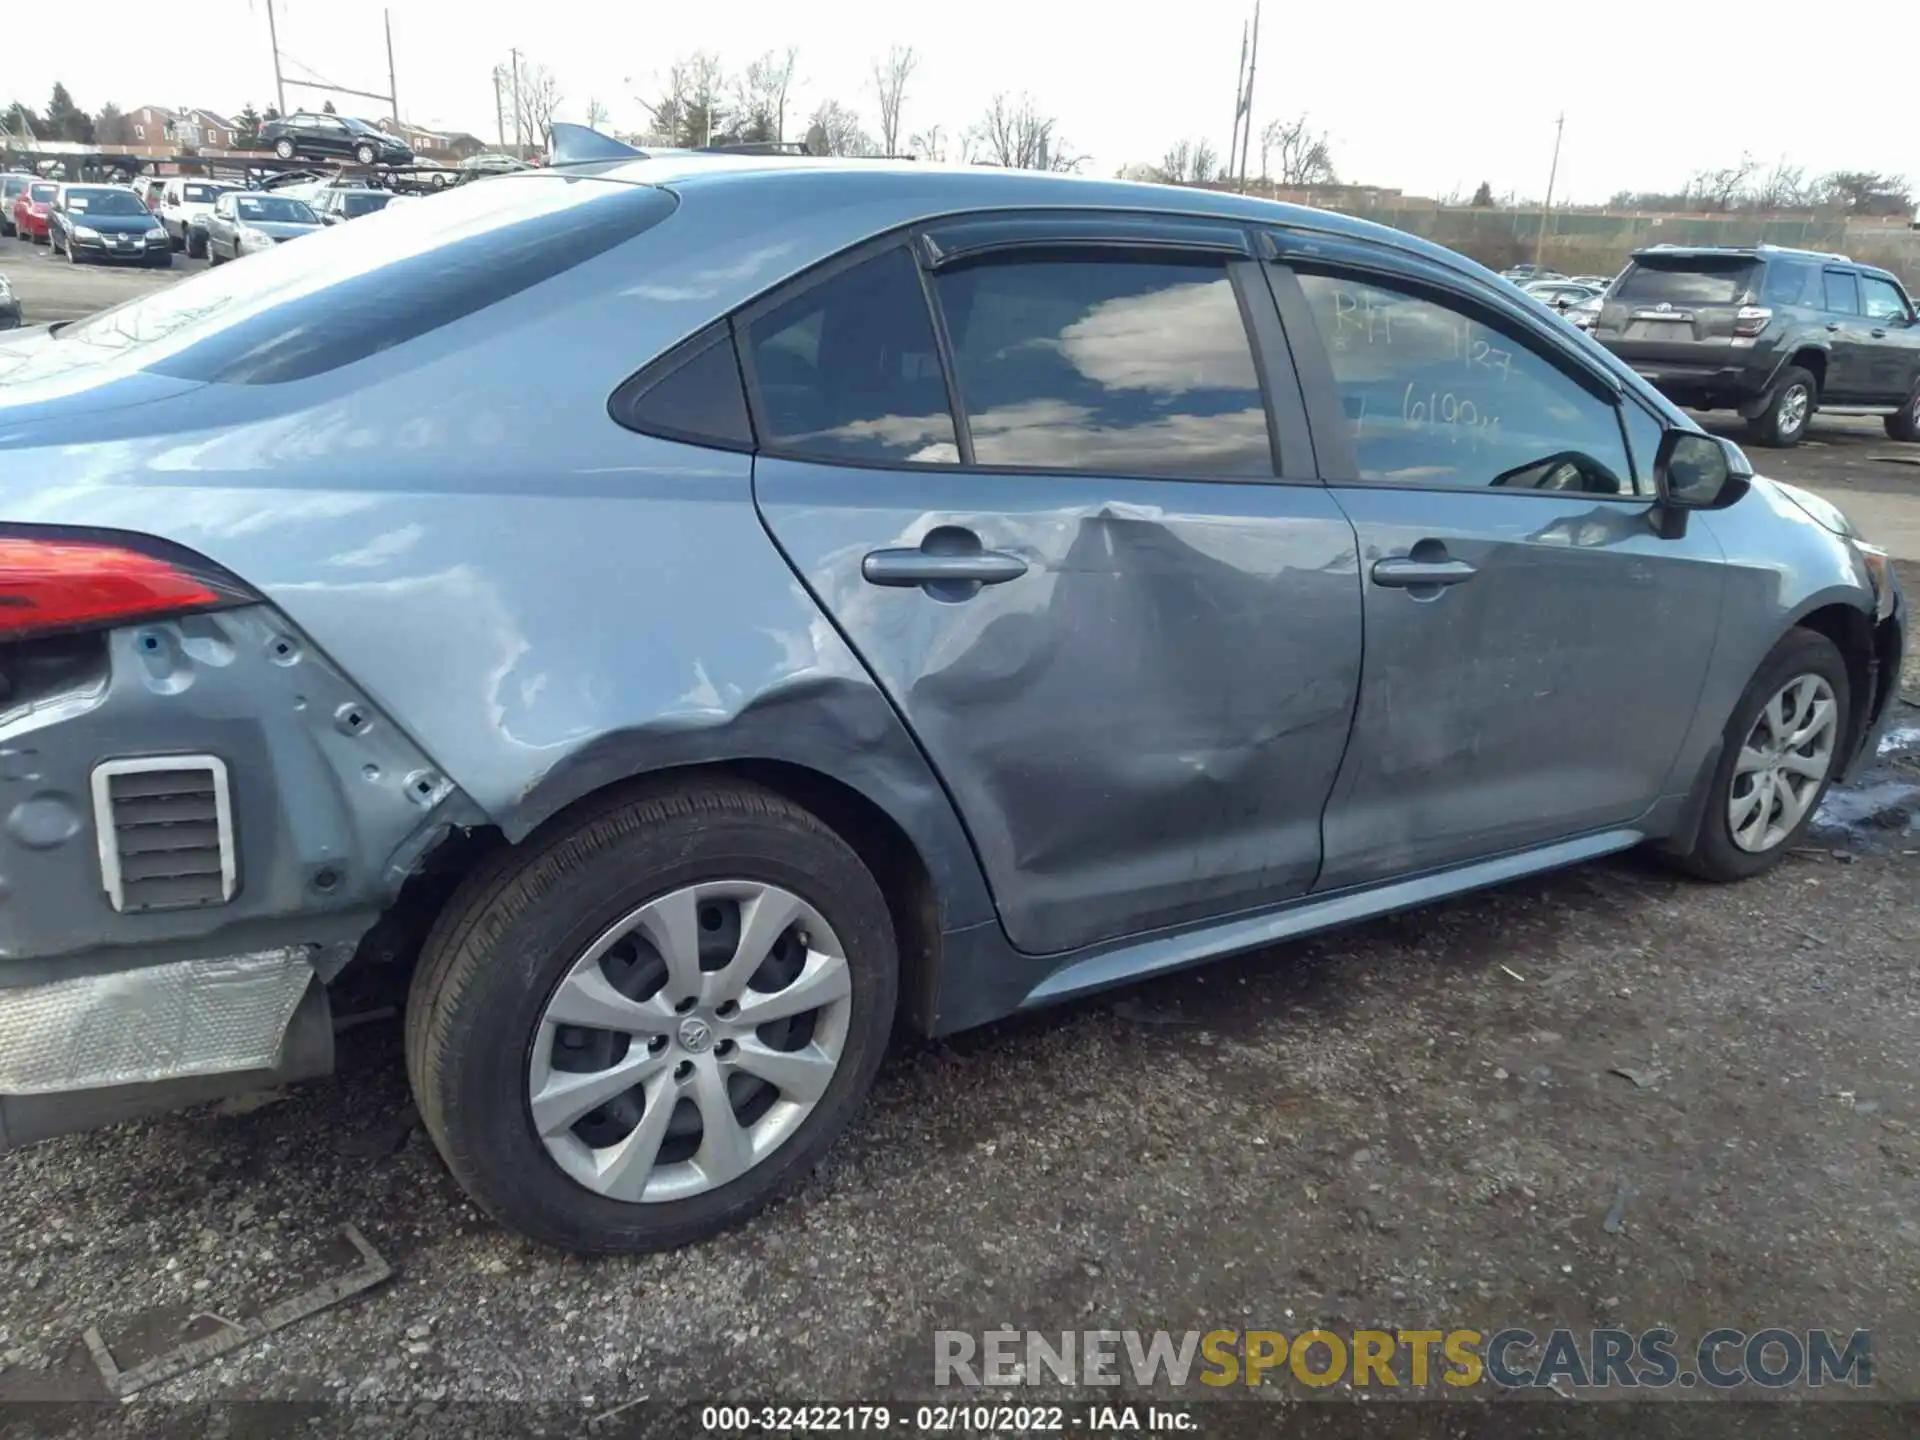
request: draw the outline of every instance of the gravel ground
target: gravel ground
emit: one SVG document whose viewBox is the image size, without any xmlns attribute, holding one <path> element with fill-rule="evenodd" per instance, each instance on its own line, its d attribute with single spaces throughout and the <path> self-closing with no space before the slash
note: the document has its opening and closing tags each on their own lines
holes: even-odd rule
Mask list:
<svg viewBox="0 0 1920 1440">
<path fill-rule="evenodd" d="M 242 1318 L 354 1263 L 339 1228 L 354 1223 L 396 1270 L 387 1284 L 149 1390 L 123 1420 L 151 1432 L 189 1403 L 241 1397 L 412 1406 L 490 1400 L 567 1403 L 574 1420 L 635 1400 L 898 1398 L 929 1395 L 935 1329 L 1480 1328 L 1666 1324 L 1690 1340 L 1713 1326 L 1872 1329 L 1877 1397 L 1919 1399 L 1920 1071 L 1916 1069 L 1920 939 L 1920 708 L 1908 703 L 1875 771 L 1830 802 L 1815 840 L 1764 879 L 1731 888 L 1688 883 L 1632 855 L 1534 879 L 932 1044 L 904 1041 L 883 1071 L 869 1114 L 800 1195 L 730 1237 L 666 1256 L 589 1263 L 540 1251 L 497 1230 L 462 1198 L 412 1117 L 392 1018 L 343 1034 L 338 1075 L 284 1094 L 47 1143 L 0 1160 L 0 1401 L 104 1397 L 81 1334 L 97 1325 L 123 1369 Z M 453 1409 L 459 1429 L 477 1433 L 501 1412 Z M 1904 693 L 1920 703 L 1920 670 L 1910 660 Z"/>
</svg>

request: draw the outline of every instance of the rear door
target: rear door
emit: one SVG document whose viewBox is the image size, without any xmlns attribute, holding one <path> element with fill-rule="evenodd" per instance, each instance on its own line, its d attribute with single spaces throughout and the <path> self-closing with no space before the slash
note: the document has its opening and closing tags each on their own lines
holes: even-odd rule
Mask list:
<svg viewBox="0 0 1920 1440">
<path fill-rule="evenodd" d="M 1822 270 L 1823 317 L 1830 344 L 1825 383 L 1822 388 L 1822 400 L 1838 403 L 1865 403 L 1872 397 L 1872 344 L 1865 317 L 1861 313 L 1859 274 L 1851 268 L 1828 266 Z"/>
<path fill-rule="evenodd" d="M 746 315 L 737 327 L 759 435 L 755 490 L 767 526 L 805 583 L 907 719 L 971 831 L 1010 940 L 1026 952 L 1052 952 L 1273 903 L 1306 892 L 1320 867 L 1320 815 L 1346 743 L 1360 666 L 1361 618 L 1353 530 L 1313 474 L 1300 399 L 1259 268 L 1236 226 L 1084 213 L 1060 218 L 976 217 L 852 256 Z"/>
<path fill-rule="evenodd" d="M 1683 376 L 1694 371 L 1710 372 L 1740 361 L 1733 347 L 1736 314 L 1750 300 L 1763 268 L 1753 255 L 1680 252 L 1670 255 L 1641 253 L 1609 295 L 1595 335 L 1648 377 L 1658 379 L 1675 370 Z"/>
<path fill-rule="evenodd" d="M 1650 520 L 1659 421 L 1553 338 L 1437 271 L 1386 264 L 1373 251 L 1318 245 L 1272 275 L 1306 396 L 1321 471 L 1358 532 L 1366 633 L 1364 671 L 1353 733 L 1325 818 L 1321 890 L 1377 881 L 1630 824 L 1659 799 L 1692 779 L 1669 776 L 1693 715 L 1718 625 L 1723 554 L 1704 524 L 1678 539 L 1661 539 Z"/>
</svg>

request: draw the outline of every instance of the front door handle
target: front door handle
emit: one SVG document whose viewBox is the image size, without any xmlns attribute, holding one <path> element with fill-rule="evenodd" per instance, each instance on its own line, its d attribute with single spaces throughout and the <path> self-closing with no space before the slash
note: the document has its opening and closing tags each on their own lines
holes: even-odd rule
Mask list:
<svg viewBox="0 0 1920 1440">
<path fill-rule="evenodd" d="M 1409 557 L 1395 557 L 1377 560 L 1370 571 L 1374 584 L 1391 588 L 1408 588 L 1449 586 L 1470 580 L 1477 572 L 1473 566 L 1463 561 L 1449 559 L 1419 560 Z"/>
<path fill-rule="evenodd" d="M 1885 329 L 1880 328 L 1876 328 L 1870 331 L 1870 335 L 1875 339 L 1885 338 L 1887 333 Z"/>
<path fill-rule="evenodd" d="M 1828 322 L 1825 328 L 1830 332 L 1839 332 L 1843 327 L 1839 322 Z"/>
</svg>

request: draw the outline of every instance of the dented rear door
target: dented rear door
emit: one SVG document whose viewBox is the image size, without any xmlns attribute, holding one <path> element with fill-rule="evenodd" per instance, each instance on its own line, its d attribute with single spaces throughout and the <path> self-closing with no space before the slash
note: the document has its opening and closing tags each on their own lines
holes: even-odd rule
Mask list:
<svg viewBox="0 0 1920 1440">
<path fill-rule="evenodd" d="M 1352 528 L 1312 473 L 1298 396 L 1260 276 L 1226 233 L 1186 254 L 1165 244 L 1150 258 L 1078 233 L 1071 252 L 1034 243 L 1016 227 L 989 244 L 946 233 L 924 249 L 888 249 L 746 321 L 741 348 L 762 435 L 754 482 L 764 521 L 802 579 L 905 716 L 969 826 L 1011 941 L 1040 954 L 1261 906 L 1308 891 L 1321 864 L 1320 816 L 1347 740 L 1360 668 L 1360 593 Z M 950 357 L 936 343 L 921 288 L 937 296 Z"/>
</svg>

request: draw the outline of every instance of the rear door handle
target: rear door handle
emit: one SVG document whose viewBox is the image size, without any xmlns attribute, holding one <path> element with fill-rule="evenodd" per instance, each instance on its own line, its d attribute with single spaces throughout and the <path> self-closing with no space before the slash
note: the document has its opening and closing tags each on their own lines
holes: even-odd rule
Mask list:
<svg viewBox="0 0 1920 1440">
<path fill-rule="evenodd" d="M 1456 560 L 1416 560 L 1407 556 L 1377 560 L 1370 571 L 1374 584 L 1391 588 L 1406 588 L 1455 585 L 1470 580 L 1477 572 L 1471 564 Z"/>
<path fill-rule="evenodd" d="M 1883 329 L 1877 328 L 1870 331 L 1870 335 L 1875 339 L 1885 338 L 1887 332 Z"/>
<path fill-rule="evenodd" d="M 1004 583 L 1018 578 L 1027 572 L 1027 563 L 1016 555 L 995 551 L 953 554 L 903 548 L 872 551 L 862 559 L 862 576 L 871 584 L 894 587 L 909 587 L 946 582 L 956 582 L 988 585 Z"/>
</svg>

